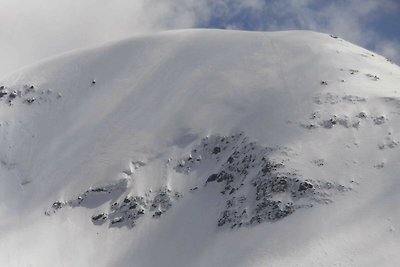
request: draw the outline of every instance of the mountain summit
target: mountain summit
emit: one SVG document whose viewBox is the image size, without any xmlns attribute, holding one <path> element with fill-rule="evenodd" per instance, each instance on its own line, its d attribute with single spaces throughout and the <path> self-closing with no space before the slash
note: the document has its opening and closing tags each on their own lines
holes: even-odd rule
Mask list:
<svg viewBox="0 0 400 267">
<path fill-rule="evenodd" d="M 170 267 L 213 266 L 248 267 L 271 266 L 395 266 L 400 260 L 398 253 L 400 245 L 400 166 L 400 68 L 383 57 L 331 35 L 307 31 L 259 32 L 208 30 L 181 30 L 137 37 L 96 47 L 66 53 L 25 68 L 0 80 L 0 266 L 133 266 L 138 267 L 161 266 Z"/>
</svg>

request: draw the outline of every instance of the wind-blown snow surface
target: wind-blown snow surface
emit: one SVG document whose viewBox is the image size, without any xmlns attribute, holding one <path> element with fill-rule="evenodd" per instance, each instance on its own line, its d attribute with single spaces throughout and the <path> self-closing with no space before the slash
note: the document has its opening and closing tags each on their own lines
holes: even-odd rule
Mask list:
<svg viewBox="0 0 400 267">
<path fill-rule="evenodd" d="M 338 38 L 314 32 L 292 32 L 258 33 L 205 30 L 185 30 L 140 37 L 95 48 L 71 52 L 24 69 L 1 80 L 0 103 L 0 266 L 311 266 L 397 266 L 399 261 L 400 237 L 400 145 L 400 68 L 382 57 Z M 265 186 L 259 169 L 269 160 L 280 166 L 268 171 L 267 177 L 277 177 L 276 168 L 287 179 L 282 190 L 270 189 L 268 201 L 292 201 L 297 208 L 278 219 L 268 217 L 260 223 L 249 223 L 250 219 L 237 219 L 244 224 L 241 228 L 233 222 L 218 226 L 230 197 L 246 196 L 247 201 L 236 209 L 251 211 L 255 206 L 255 185 Z M 233 180 L 234 193 L 229 179 L 217 181 L 213 174 L 225 174 L 232 169 L 230 156 L 235 150 L 240 158 L 245 153 L 258 153 L 254 165 L 246 165 L 247 180 L 240 186 L 241 173 Z M 133 224 L 120 224 L 120 215 L 124 213 L 123 201 L 139 203 L 132 207 L 137 217 Z M 221 151 L 203 149 L 204 143 L 220 142 L 223 137 L 234 142 Z M 302 182 L 313 185 L 310 197 L 293 197 Z M 225 185 L 230 190 L 222 194 Z"/>
</svg>

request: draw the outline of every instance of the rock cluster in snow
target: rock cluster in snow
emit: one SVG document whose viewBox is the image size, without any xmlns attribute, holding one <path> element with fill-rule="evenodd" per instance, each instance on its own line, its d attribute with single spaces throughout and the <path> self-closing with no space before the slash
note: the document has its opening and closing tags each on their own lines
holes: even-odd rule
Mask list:
<svg viewBox="0 0 400 267">
<path fill-rule="evenodd" d="M 121 201 L 113 202 L 110 207 L 108 212 L 104 212 L 93 215 L 91 219 L 94 224 L 99 225 L 109 221 L 109 227 L 117 227 L 126 226 L 130 228 L 135 226 L 139 218 L 150 212 L 153 218 L 158 218 L 169 210 L 172 206 L 173 201 L 183 197 L 179 192 L 174 192 L 167 188 L 161 188 L 153 194 L 150 192 L 145 194 L 145 196 L 125 196 Z"/>
<path fill-rule="evenodd" d="M 399 141 L 393 139 L 391 135 L 391 134 L 384 138 L 384 141 L 378 144 L 379 149 L 383 150 L 386 149 L 392 149 L 397 147 L 400 143 Z"/>
<path fill-rule="evenodd" d="M 329 93 L 318 94 L 318 95 L 314 97 L 314 103 L 319 104 L 317 105 L 328 104 L 337 104 L 343 102 L 353 103 L 362 102 L 366 102 L 366 98 L 361 97 L 352 95 L 345 95 L 341 96 L 328 92 Z"/>
<path fill-rule="evenodd" d="M 107 202 L 112 202 L 106 211 L 98 213 L 92 215 L 91 220 L 95 225 L 101 225 L 109 221 L 109 227 L 118 227 L 125 226 L 131 228 L 135 226 L 139 218 L 148 213 L 151 213 L 153 218 L 158 218 L 172 207 L 173 201 L 182 197 L 181 193 L 173 191 L 165 187 L 160 189 L 153 193 L 151 191 L 145 194 L 145 196 L 133 196 L 127 195 L 120 200 L 118 200 L 127 190 L 127 179 L 123 179 L 116 183 L 108 185 L 102 187 L 98 187 L 87 190 L 75 199 L 66 202 L 58 201 L 54 202 L 50 210 L 44 211 L 47 216 L 66 206 L 73 207 L 97 208 Z"/>
<path fill-rule="evenodd" d="M 318 111 L 313 112 L 309 117 L 308 121 L 300 123 L 300 126 L 306 129 L 313 129 L 320 128 L 331 129 L 336 126 L 341 126 L 347 128 L 353 128 L 358 129 L 363 121 L 371 121 L 373 124 L 378 125 L 384 124 L 388 119 L 385 115 L 379 114 L 368 114 L 360 108 L 359 112 L 351 116 L 344 114 L 322 114 Z M 325 94 L 320 94 L 314 97 L 314 103 L 319 105 L 326 104 L 337 104 L 343 102 L 354 104 L 361 102 L 366 102 L 367 99 L 358 96 L 350 95 L 346 95 L 342 96 L 330 93 L 323 93 Z"/>
<path fill-rule="evenodd" d="M 0 89 L 0 100 L 9 105 L 11 105 L 15 102 L 19 101 L 25 104 L 32 104 L 38 102 L 46 102 L 54 98 L 59 98 L 62 96 L 59 93 L 55 94 L 52 89 L 43 90 L 39 90 L 33 85 L 27 85 L 19 86 L 18 88 L 14 89 L 9 88 L 1 84 Z"/>
<path fill-rule="evenodd" d="M 274 152 L 285 150 L 282 148 L 273 148 L 263 147 L 254 142 L 251 142 L 241 133 L 233 136 L 212 136 L 203 139 L 201 143 L 193 149 L 191 153 L 185 160 L 181 160 L 176 167 L 177 172 L 189 173 L 201 167 L 203 161 L 210 161 L 219 162 L 217 170 L 207 178 L 205 186 L 220 186 L 220 192 L 226 200 L 226 205 L 218 221 L 218 226 L 228 226 L 232 228 L 257 224 L 266 221 L 276 221 L 289 215 L 299 208 L 311 207 L 316 203 L 329 203 L 331 194 L 337 192 L 343 192 L 350 189 L 338 184 L 303 179 L 298 172 L 285 170 L 285 160 L 275 160 L 271 157 Z"/>
<path fill-rule="evenodd" d="M 44 214 L 49 215 L 58 212 L 56 211 L 66 206 L 73 207 L 83 207 L 92 208 L 100 206 L 106 202 L 117 198 L 126 190 L 127 186 L 127 181 L 124 179 L 115 183 L 104 186 L 99 187 L 91 188 L 87 190 L 76 198 L 71 200 L 65 201 L 57 201 L 53 203 L 50 210 L 46 210 Z"/>
<path fill-rule="evenodd" d="M 201 185 L 188 189 L 194 193 L 203 190 L 207 187 L 214 186 L 220 188 L 221 197 L 225 199 L 226 204 L 218 219 L 217 226 L 237 227 L 254 225 L 267 221 L 272 222 L 283 218 L 301 208 L 312 207 L 315 203 L 330 204 L 332 194 L 346 192 L 349 188 L 339 184 L 305 179 L 296 170 L 288 170 L 285 165 L 289 158 L 280 158 L 273 155 L 280 154 L 289 155 L 288 149 L 280 147 L 271 148 L 261 146 L 255 142 L 251 142 L 242 132 L 228 136 L 213 135 L 202 139 L 201 143 L 195 146 L 187 157 L 176 161 L 175 171 L 179 173 L 188 174 L 195 170 L 211 166 L 214 172 L 203 178 L 205 182 Z M 108 222 L 110 227 L 118 227 L 125 226 L 130 228 L 136 225 L 139 218 L 149 213 L 154 218 L 159 218 L 173 206 L 173 202 L 183 197 L 181 193 L 167 187 L 163 187 L 154 192 L 150 191 L 141 196 L 132 196 L 127 193 L 127 180 L 122 178 L 119 182 L 101 187 L 92 188 L 87 190 L 76 198 L 65 202 L 59 201 L 54 202 L 50 210 L 44 213 L 49 215 L 66 206 L 75 207 L 97 208 L 109 201 L 107 210 L 94 214 L 91 218 L 94 225 L 101 225 Z M 324 160 L 319 160 L 314 163 L 320 166 L 325 164 Z M 134 169 L 138 169 L 135 164 Z"/>
</svg>

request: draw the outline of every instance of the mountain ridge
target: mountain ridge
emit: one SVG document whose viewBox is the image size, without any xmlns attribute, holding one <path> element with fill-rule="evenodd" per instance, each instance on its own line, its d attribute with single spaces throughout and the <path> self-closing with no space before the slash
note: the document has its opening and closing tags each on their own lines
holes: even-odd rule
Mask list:
<svg viewBox="0 0 400 267">
<path fill-rule="evenodd" d="M 139 37 L 61 55 L 7 76 L 1 80 L 0 117 L 0 177 L 0 213 L 5 218 L 0 224 L 0 264 L 6 266 L 90 266 L 95 258 L 98 266 L 317 266 L 356 266 L 393 265 L 400 238 L 397 231 L 400 221 L 396 206 L 399 170 L 396 163 L 400 136 L 399 99 L 400 69 L 384 58 L 334 36 L 302 31 L 269 33 L 203 30 L 184 30 Z M 291 202 L 308 207 L 294 210 L 282 204 Z M 255 215 L 261 215 L 259 224 L 250 223 Z M 123 225 L 132 218 L 134 228 Z M 252 216 L 247 218 L 236 215 L 244 212 Z M 307 192 L 304 198 L 298 198 L 297 194 Z M 250 227 L 236 227 L 241 223 Z"/>
</svg>

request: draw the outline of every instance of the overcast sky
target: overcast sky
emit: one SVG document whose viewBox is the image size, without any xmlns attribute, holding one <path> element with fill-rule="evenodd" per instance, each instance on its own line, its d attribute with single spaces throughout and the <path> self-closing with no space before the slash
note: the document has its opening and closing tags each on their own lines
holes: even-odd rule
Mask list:
<svg viewBox="0 0 400 267">
<path fill-rule="evenodd" d="M 111 0 L 0 0 L 0 76 L 26 65 L 47 57 L 66 51 L 97 44 L 138 34 L 171 29 L 190 28 L 222 28 L 269 31 L 274 30 L 287 30 L 306 29 L 332 33 L 352 42 L 368 48 L 400 62 L 400 0 Z"/>
</svg>

